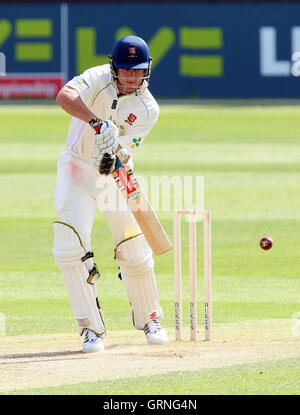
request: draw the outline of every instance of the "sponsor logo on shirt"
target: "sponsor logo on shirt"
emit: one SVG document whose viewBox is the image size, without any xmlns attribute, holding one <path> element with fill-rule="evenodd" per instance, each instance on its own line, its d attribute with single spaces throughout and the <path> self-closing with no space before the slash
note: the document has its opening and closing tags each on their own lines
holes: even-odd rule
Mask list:
<svg viewBox="0 0 300 415">
<path fill-rule="evenodd" d="M 131 149 L 132 149 L 139 146 L 141 143 L 141 138 L 133 138 L 132 142 L 134 143 L 131 145 Z"/>
<path fill-rule="evenodd" d="M 118 101 L 114 99 L 111 106 L 111 109 L 116 109 Z"/>
<path fill-rule="evenodd" d="M 132 113 L 130 113 L 127 119 L 126 121 L 125 119 L 125 122 L 131 125 L 133 125 L 133 124 L 137 118 L 136 115 L 135 115 Z"/>
<path fill-rule="evenodd" d="M 76 77 L 78 78 L 74 81 L 82 87 L 80 88 L 87 89 L 89 88 L 89 86 L 85 80 L 81 77 Z"/>
</svg>

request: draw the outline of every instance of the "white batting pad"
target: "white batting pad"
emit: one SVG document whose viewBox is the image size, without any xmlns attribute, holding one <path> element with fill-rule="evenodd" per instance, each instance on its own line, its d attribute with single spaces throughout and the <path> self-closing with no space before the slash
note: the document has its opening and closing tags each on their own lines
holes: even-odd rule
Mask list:
<svg viewBox="0 0 300 415">
<path fill-rule="evenodd" d="M 162 317 L 162 311 L 159 304 L 157 289 L 154 271 L 154 263 L 151 250 L 143 234 L 122 242 L 118 247 L 116 251 L 116 260 L 120 268 L 124 288 L 131 304 L 133 317 L 134 326 L 138 329 L 142 330 L 151 319 L 158 317 Z"/>
<path fill-rule="evenodd" d="M 67 291 L 71 305 L 78 327 L 79 334 L 82 334 L 85 328 L 91 329 L 97 334 L 105 334 L 105 329 L 102 312 L 98 303 L 95 285 L 87 282 L 90 277 L 90 272 L 95 265 L 91 258 L 87 259 L 83 263 L 82 259 L 86 254 L 79 235 L 75 228 L 63 222 L 56 222 L 53 224 L 54 230 L 54 248 L 53 250 L 55 261 L 61 272 Z"/>
</svg>

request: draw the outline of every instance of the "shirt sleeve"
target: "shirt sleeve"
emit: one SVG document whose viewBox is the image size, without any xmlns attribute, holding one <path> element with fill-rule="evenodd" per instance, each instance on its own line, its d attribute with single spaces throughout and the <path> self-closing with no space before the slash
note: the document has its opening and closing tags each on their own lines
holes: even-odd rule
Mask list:
<svg viewBox="0 0 300 415">
<path fill-rule="evenodd" d="M 88 108 L 92 103 L 96 95 L 101 88 L 99 80 L 99 72 L 97 67 L 94 67 L 87 70 L 78 76 L 76 76 L 65 85 L 71 87 L 79 92 L 80 97 L 85 104 Z"/>
<path fill-rule="evenodd" d="M 120 134 L 119 141 L 122 147 L 126 148 L 131 156 L 135 153 L 138 148 L 140 148 L 144 140 L 158 120 L 159 114 L 159 108 L 156 104 L 149 113 L 147 118 L 141 121 L 126 131 L 124 135 Z"/>
</svg>

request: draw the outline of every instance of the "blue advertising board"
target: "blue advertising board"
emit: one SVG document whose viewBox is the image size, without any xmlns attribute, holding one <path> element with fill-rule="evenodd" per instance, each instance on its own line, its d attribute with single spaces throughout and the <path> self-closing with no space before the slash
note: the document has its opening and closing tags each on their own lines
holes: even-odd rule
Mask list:
<svg viewBox="0 0 300 415">
<path fill-rule="evenodd" d="M 143 38 L 148 42 L 153 60 L 153 70 L 151 78 L 151 90 L 156 97 L 177 98 L 197 97 L 202 98 L 253 98 L 257 97 L 270 98 L 300 98 L 300 68 L 298 62 L 300 53 L 300 5 L 252 4 L 245 5 L 160 4 L 127 4 L 22 5 L 0 6 L 0 50 L 6 57 L 6 75 L 19 74 L 61 73 L 68 79 L 90 67 L 109 62 L 107 58 L 116 39 L 126 34 L 135 34 Z"/>
<path fill-rule="evenodd" d="M 32 5 L 22 5 L 4 6 L 0 5 L 0 51 L 4 53 L 6 57 L 6 71 L 9 73 L 45 73 L 57 73 L 61 71 L 61 44 L 60 40 L 61 36 L 60 25 L 60 8 L 56 6 Z"/>
</svg>

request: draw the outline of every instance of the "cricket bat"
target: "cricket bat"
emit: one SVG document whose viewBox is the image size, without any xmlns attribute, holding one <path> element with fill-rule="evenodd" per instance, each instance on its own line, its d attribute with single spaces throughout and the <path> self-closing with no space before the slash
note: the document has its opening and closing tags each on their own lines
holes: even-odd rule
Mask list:
<svg viewBox="0 0 300 415">
<path fill-rule="evenodd" d="M 130 167 L 122 164 L 117 160 L 116 168 L 112 174 L 117 185 L 126 200 L 128 205 L 132 212 L 146 239 L 151 248 L 154 255 L 160 255 L 168 251 L 173 247 L 166 233 L 143 190 L 139 184 L 134 173 Z"/>
</svg>

